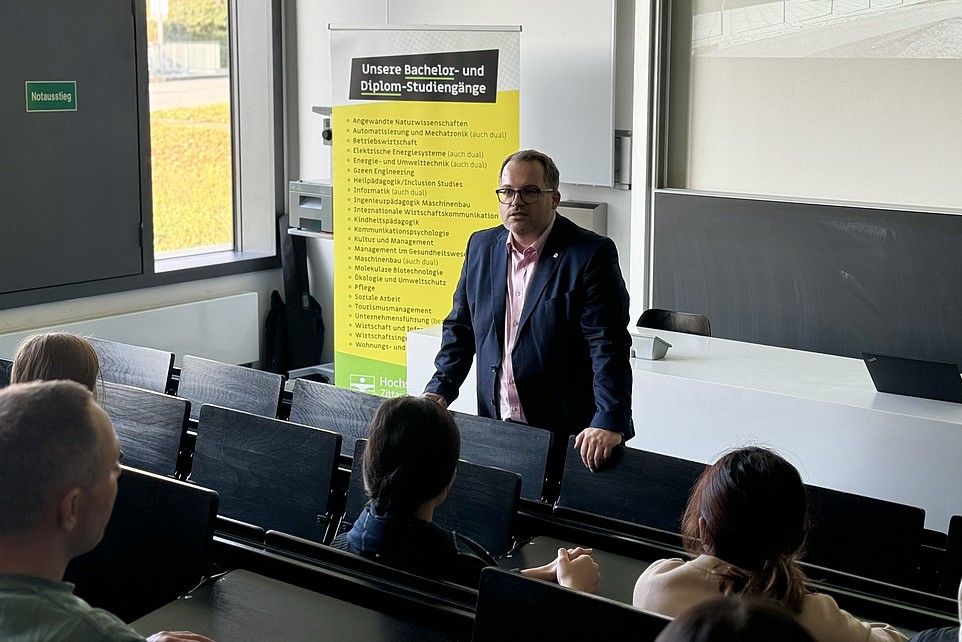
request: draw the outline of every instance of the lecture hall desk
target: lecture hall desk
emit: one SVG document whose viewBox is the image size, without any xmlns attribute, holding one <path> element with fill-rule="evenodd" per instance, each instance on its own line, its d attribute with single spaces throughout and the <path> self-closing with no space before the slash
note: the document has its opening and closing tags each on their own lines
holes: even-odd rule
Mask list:
<svg viewBox="0 0 962 642">
<path fill-rule="evenodd" d="M 629 446 L 702 462 L 710 462 L 727 449 L 753 444 L 772 446 L 798 467 L 806 483 L 922 507 L 926 512 L 926 527 L 945 532 L 951 515 L 962 514 L 962 504 L 955 491 L 962 487 L 962 404 L 877 393 L 862 360 L 673 332 L 639 329 L 645 334 L 655 334 L 673 345 L 663 360 L 633 359 L 633 415 L 637 436 L 628 442 Z M 408 391 L 418 395 L 434 372 L 433 361 L 440 343 L 440 326 L 408 333 Z M 475 382 L 470 375 L 452 409 L 476 414 Z"/>
<path fill-rule="evenodd" d="M 188 630 L 205 635 L 219 642 L 236 642 L 272 640 L 299 642 L 358 640 L 384 641 L 403 640 L 443 640 L 451 638 L 449 634 L 416 625 L 376 611 L 244 570 L 233 570 L 211 584 L 203 586 L 132 623 L 133 628 L 145 636 L 164 630 Z"/>
</svg>

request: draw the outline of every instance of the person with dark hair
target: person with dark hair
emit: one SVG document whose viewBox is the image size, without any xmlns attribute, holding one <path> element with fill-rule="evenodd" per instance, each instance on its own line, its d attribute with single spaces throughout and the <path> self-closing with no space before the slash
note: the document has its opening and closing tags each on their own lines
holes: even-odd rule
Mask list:
<svg viewBox="0 0 962 642">
<path fill-rule="evenodd" d="M 502 225 L 474 233 L 469 240 L 451 311 L 443 323 L 441 346 L 435 361 L 436 371 L 423 394 L 446 406 L 455 400 L 476 356 L 478 415 L 512 421 L 555 432 L 548 474 L 555 476 L 562 470 L 569 436 L 574 435 L 584 465 L 596 471 L 611 454 L 613 448 L 634 436 L 631 414 L 631 379 L 628 295 L 613 241 L 584 229 L 557 213 L 560 200 L 558 168 L 549 156 L 534 150 L 521 150 L 502 162 L 498 195 Z"/>
<path fill-rule="evenodd" d="M 446 408 L 427 398 L 403 396 L 383 401 L 372 420 L 362 463 L 365 487 L 370 499 L 351 529 L 335 538 L 332 546 L 420 575 L 477 587 L 482 569 L 497 564 L 480 545 L 465 537 L 443 529 L 432 522 L 434 511 L 444 502 L 455 479 L 460 449 L 460 435 L 453 416 Z M 591 550 L 580 548 L 559 550 L 557 559 L 547 565 L 522 571 L 527 576 L 554 582 L 579 590 L 595 592 L 600 579 L 597 565 L 590 556 Z"/>
<path fill-rule="evenodd" d="M 15 353 L 11 370 L 10 383 L 43 380 L 69 380 L 78 382 L 94 393 L 100 374 L 99 360 L 97 353 L 88 341 L 82 337 L 74 334 L 62 332 L 53 332 L 29 336 L 19 344 Z"/>
<path fill-rule="evenodd" d="M 721 594 L 768 597 L 785 606 L 817 642 L 879 640 L 900 642 L 906 639 L 900 631 L 886 624 L 863 623 L 839 608 L 831 597 L 811 591 L 799 562 L 803 549 L 807 526 L 807 499 L 804 486 L 796 468 L 774 452 L 759 446 L 731 451 L 705 470 L 696 483 L 684 514 L 682 528 L 686 548 L 693 560 L 669 559 L 656 561 L 639 577 L 634 590 L 633 603 L 636 607 L 674 617 L 694 605 Z"/>
<path fill-rule="evenodd" d="M 685 611 L 668 625 L 654 642 L 816 642 L 785 607 L 770 599 L 731 595 L 717 597 L 697 604 Z"/>
<path fill-rule="evenodd" d="M 109 419 L 86 388 L 75 382 L 60 380 L 12 384 L 0 391 L 0 639 L 84 642 L 143 642 L 144 638 L 109 612 L 93 608 L 73 594 L 73 585 L 61 581 L 69 560 L 92 549 L 102 539 L 117 493 L 117 480 L 121 473 L 119 443 Z M 187 632 L 163 632 L 150 637 L 150 642 L 211 642 L 207 637 Z"/>
</svg>

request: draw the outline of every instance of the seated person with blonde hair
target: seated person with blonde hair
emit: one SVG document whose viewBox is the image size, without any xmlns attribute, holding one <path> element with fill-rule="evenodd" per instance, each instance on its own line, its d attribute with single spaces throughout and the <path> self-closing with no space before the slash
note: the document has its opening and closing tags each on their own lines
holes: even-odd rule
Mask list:
<svg viewBox="0 0 962 642">
<path fill-rule="evenodd" d="M 10 383 L 43 380 L 69 380 L 78 382 L 94 394 L 100 375 L 99 359 L 95 350 L 87 340 L 78 335 L 61 332 L 52 332 L 27 337 L 18 346 L 12 363 Z"/>
<path fill-rule="evenodd" d="M 349 532 L 335 537 L 332 546 L 420 575 L 477 587 L 482 568 L 496 565 L 495 560 L 478 544 L 463 536 L 443 529 L 432 522 L 434 512 L 445 500 L 455 478 L 460 450 L 460 435 L 452 413 L 427 397 L 403 396 L 383 401 L 373 418 L 362 463 L 365 484 L 370 500 Z M 597 565 L 590 556 L 591 550 L 580 548 L 559 550 L 557 558 L 547 565 L 521 571 L 526 576 L 558 583 L 569 588 L 590 592 L 597 590 L 600 579 Z"/>
<path fill-rule="evenodd" d="M 751 447 L 729 452 L 704 471 L 696 483 L 684 514 L 682 529 L 686 547 L 693 560 L 667 559 L 654 562 L 638 577 L 632 601 L 636 607 L 674 618 L 694 605 L 720 595 L 741 595 L 767 597 L 784 605 L 817 642 L 905 641 L 906 637 L 890 625 L 862 622 L 840 608 L 830 596 L 816 593 L 806 585 L 807 581 L 799 562 L 805 541 L 807 520 L 807 498 L 805 488 L 795 467 L 774 452 L 763 448 Z"/>
</svg>

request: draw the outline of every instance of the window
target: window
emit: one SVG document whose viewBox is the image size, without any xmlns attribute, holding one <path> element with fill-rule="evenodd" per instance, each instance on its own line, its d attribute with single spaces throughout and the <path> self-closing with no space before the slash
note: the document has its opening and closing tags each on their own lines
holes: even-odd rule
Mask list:
<svg viewBox="0 0 962 642">
<path fill-rule="evenodd" d="M 148 7 L 148 57 L 154 246 L 154 257 L 160 258 L 234 249 L 234 177 L 232 157 L 230 53 L 227 0 L 153 0 Z"/>
<path fill-rule="evenodd" d="M 65 4 L 56 0 L 37 0 L 28 11 L 0 8 L 0 51 L 17 63 L 11 70 L 24 93 L 10 92 L 1 108 L 0 136 L 17 154 L 0 175 L 0 214 L 8 229 L 1 245 L 7 260 L 23 269 L 8 271 L 0 281 L 0 307 L 9 308 L 241 273 L 277 267 L 276 214 L 284 205 L 280 0 L 149 0 L 136 0 L 132 6 L 110 0 Z M 160 93 L 155 92 L 154 151 L 191 169 L 170 179 L 170 169 L 157 164 L 156 248 L 148 149 L 150 134 L 148 50 L 157 78 L 167 75 L 167 90 L 186 86 L 202 74 L 218 88 L 216 98 L 205 97 L 203 103 L 161 107 Z M 180 221 L 167 222 L 171 190 L 210 173 L 217 177 L 216 186 L 179 199 L 195 207 L 201 233 L 185 242 L 171 241 L 167 230 L 184 227 Z M 67 96 L 67 109 L 53 102 L 25 109 L 25 98 L 32 87 L 40 98 Z M 180 134 L 173 129 L 194 129 L 205 133 L 182 141 L 174 154 L 161 143 Z M 26 47 L 37 49 L 28 59 L 16 54 Z M 197 149 L 202 139 L 214 139 L 211 148 Z M 186 79 L 176 84 L 171 80 L 177 70 Z M 95 25 L 77 30 L 76 24 Z"/>
<path fill-rule="evenodd" d="M 280 68 L 280 0 L 150 0 L 147 9 L 148 61 L 150 65 L 151 131 L 153 174 L 154 269 L 157 273 L 275 256 L 276 212 L 283 208 L 284 200 Z"/>
</svg>

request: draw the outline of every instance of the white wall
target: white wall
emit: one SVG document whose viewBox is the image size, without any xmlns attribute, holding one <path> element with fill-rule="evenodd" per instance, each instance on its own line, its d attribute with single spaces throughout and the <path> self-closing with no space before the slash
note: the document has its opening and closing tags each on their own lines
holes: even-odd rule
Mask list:
<svg viewBox="0 0 962 642">
<path fill-rule="evenodd" d="M 645 306 L 646 225 L 647 201 L 643 190 L 647 167 L 645 144 L 648 118 L 647 75 L 650 0 L 638 2 L 637 17 L 633 0 L 618 0 L 618 46 L 616 57 L 615 127 L 634 130 L 633 191 L 562 184 L 562 192 L 567 199 L 608 202 L 608 232 L 618 246 L 622 266 L 632 297 L 632 316 L 636 317 Z M 353 24 L 381 24 L 387 22 L 387 0 L 336 0 L 321 3 L 314 0 L 286 0 L 287 26 L 287 94 L 291 99 L 286 116 L 288 121 L 287 161 L 291 178 L 330 178 L 330 153 L 320 142 L 321 118 L 310 111 L 313 105 L 331 105 L 328 23 Z M 24 307 L 0 311 L 0 332 L 7 333 L 251 291 L 259 293 L 259 326 L 262 331 L 272 289 L 284 290 L 279 269 Z M 314 295 L 323 307 L 327 332 L 323 360 L 333 360 L 333 242 L 309 241 L 308 261 Z"/>
<path fill-rule="evenodd" d="M 634 47 L 632 60 L 633 100 L 631 107 L 632 121 L 632 190 L 635 196 L 631 201 L 630 230 L 628 246 L 632 254 L 632 260 L 626 273 L 631 297 L 631 315 L 634 320 L 649 306 L 650 212 L 652 182 L 651 177 L 651 156 L 648 149 L 653 145 L 652 134 L 653 108 L 649 87 L 654 80 L 652 72 L 652 54 L 653 28 L 651 16 L 655 0 L 638 0 L 634 5 L 633 31 L 631 38 Z"/>
<path fill-rule="evenodd" d="M 618 246 L 622 267 L 632 295 L 632 317 L 637 316 L 645 306 L 644 267 L 646 263 L 645 220 L 647 207 L 643 189 L 647 168 L 647 155 L 644 151 L 647 122 L 647 97 L 648 1 L 639 1 L 637 17 L 633 0 L 618 0 L 618 46 L 616 54 L 615 127 L 634 130 L 634 192 L 612 189 L 562 184 L 562 192 L 567 199 L 608 202 L 608 232 Z M 291 178 L 330 178 L 330 149 L 321 145 L 321 118 L 310 111 L 314 105 L 331 105 L 331 85 L 328 24 L 386 24 L 388 13 L 388 0 L 333 0 L 325 3 L 312 0 L 285 0 L 288 76 L 285 80 L 290 101 L 287 114 L 287 161 Z M 284 290 L 280 271 L 274 270 L 4 310 L 0 310 L 0 332 L 7 333 L 251 291 L 259 292 L 259 325 L 262 331 L 272 289 Z M 329 241 L 309 241 L 308 261 L 314 295 L 322 305 L 328 330 L 323 360 L 333 359 L 333 244 Z"/>
<path fill-rule="evenodd" d="M 259 345 L 263 346 L 263 328 L 270 302 L 270 294 L 273 289 L 283 290 L 283 282 L 280 270 L 267 270 L 252 273 L 131 291 L 49 303 L 0 311 L 0 333 L 5 334 L 45 327 L 59 325 L 118 314 L 198 301 L 245 292 L 256 292 L 258 296 L 257 324 L 260 335 Z M 203 336 L 207 330 L 182 327 L 184 351 L 194 344 L 195 349 L 189 350 L 195 354 L 206 354 Z"/>
<path fill-rule="evenodd" d="M 332 106 L 332 85 L 330 63 L 330 37 L 329 24 L 385 24 L 387 20 L 387 0 L 333 0 L 322 2 L 314 0 L 285 0 L 289 16 L 287 21 L 288 55 L 287 67 L 288 125 L 288 156 L 289 178 L 308 180 L 331 178 L 331 148 L 321 144 L 322 117 L 312 112 L 312 106 Z M 333 241 L 308 238 L 307 253 L 311 291 L 322 307 L 326 333 L 322 357 L 323 362 L 333 361 L 334 325 Z"/>
<path fill-rule="evenodd" d="M 955 116 L 962 101 L 962 84 L 943 81 L 962 73 L 962 60 L 764 59 L 704 57 L 693 68 L 693 94 L 689 157 L 689 187 L 694 189 L 945 208 L 959 208 L 962 203 L 962 181 L 958 180 L 962 161 L 962 121 Z"/>
<path fill-rule="evenodd" d="M 386 24 L 388 19 L 388 0 L 368 1 L 337 0 L 321 3 L 310 0 L 287 0 L 289 15 L 288 53 L 296 68 L 288 79 L 288 95 L 293 102 L 288 107 L 288 129 L 293 135 L 288 141 L 288 159 L 292 179 L 330 179 L 330 148 L 321 145 L 321 118 L 311 111 L 312 105 L 331 105 L 331 75 L 329 65 L 329 24 Z M 636 316 L 646 307 L 643 268 L 645 264 L 644 231 L 645 199 L 643 192 L 563 184 L 561 188 L 564 199 L 608 202 L 608 234 L 617 244 L 622 268 L 632 296 L 632 316 Z M 635 54 L 636 42 L 642 42 L 644 79 L 647 79 L 648 8 L 640 14 L 641 25 L 635 21 L 635 1 L 617 0 L 618 25 L 616 58 L 615 125 L 617 129 L 632 129 L 637 122 L 647 129 L 647 116 L 640 116 L 636 111 L 639 102 L 633 84 L 638 81 Z M 322 305 L 327 332 L 324 360 L 332 360 L 335 329 L 333 323 L 333 243 L 309 241 L 308 260 L 311 273 L 312 292 Z M 636 141 L 634 176 L 640 181 L 647 173 L 646 153 L 636 151 L 646 144 L 643 138 Z M 640 93 L 642 106 L 647 105 L 647 84 L 642 84 Z M 571 46 L 577 46 L 577 39 L 570 39 Z M 561 167 L 562 182 L 566 168 Z M 638 233 L 642 244 L 636 245 Z"/>
</svg>

